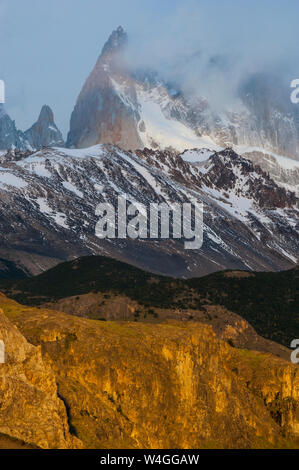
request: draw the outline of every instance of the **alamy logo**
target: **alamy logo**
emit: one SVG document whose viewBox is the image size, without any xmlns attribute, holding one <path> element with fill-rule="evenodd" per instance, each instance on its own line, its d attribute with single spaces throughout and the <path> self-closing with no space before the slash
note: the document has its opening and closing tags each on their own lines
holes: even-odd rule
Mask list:
<svg viewBox="0 0 299 470">
<path fill-rule="evenodd" d="M 290 87 L 295 89 L 293 91 L 291 94 L 291 102 L 294 104 L 298 104 L 299 102 L 299 79 L 294 79 L 291 83 Z"/>
<path fill-rule="evenodd" d="M 0 80 L 0 104 L 6 103 L 5 102 L 5 84 L 3 80 Z"/>
<path fill-rule="evenodd" d="M 292 363 L 297 364 L 299 364 L 299 339 L 293 339 L 290 346 L 293 350 L 294 349 L 291 354 L 291 359 Z"/>
<path fill-rule="evenodd" d="M 0 364 L 6 363 L 5 362 L 5 346 L 3 340 L 0 340 Z"/>
<path fill-rule="evenodd" d="M 176 239 L 185 239 L 184 245 L 185 249 L 197 249 L 201 248 L 203 241 L 203 202 L 185 203 L 174 203 L 170 205 L 166 203 L 151 203 L 148 207 L 141 203 L 132 203 L 127 206 L 127 201 L 126 197 L 118 196 L 118 206 L 116 211 L 114 206 L 109 203 L 99 203 L 95 212 L 100 218 L 95 227 L 95 233 L 98 238 L 103 239 L 107 238 L 112 239 L 116 238 L 121 239 L 129 238 L 134 239 L 167 239 L 171 238 Z"/>
</svg>

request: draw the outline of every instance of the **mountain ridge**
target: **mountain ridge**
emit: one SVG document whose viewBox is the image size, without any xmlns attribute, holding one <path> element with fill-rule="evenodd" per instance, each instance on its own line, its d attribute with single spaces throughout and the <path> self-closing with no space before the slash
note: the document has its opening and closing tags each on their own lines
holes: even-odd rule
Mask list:
<svg viewBox="0 0 299 470">
<path fill-rule="evenodd" d="M 267 76 L 258 75 L 250 77 L 240 90 L 240 113 L 228 109 L 217 115 L 204 96 L 197 98 L 185 96 L 182 90 L 173 93 L 155 71 L 135 70 L 133 63 L 126 64 L 126 49 L 129 43 L 128 35 L 121 26 L 111 34 L 100 55 L 93 70 L 87 79 L 79 95 L 71 120 L 68 146 L 86 147 L 100 143 L 109 143 L 118 145 L 126 150 L 135 150 L 144 146 L 163 149 L 172 146 L 181 151 L 193 145 L 199 147 L 201 142 L 209 142 L 212 150 L 235 145 L 259 146 L 269 153 L 273 152 L 294 158 L 299 157 L 297 119 L 296 109 L 273 94 L 273 87 L 278 85 L 274 79 L 270 80 Z M 126 130 L 130 135 L 125 138 L 121 128 L 127 124 L 122 117 L 125 112 L 130 127 Z M 88 109 L 93 116 L 85 128 L 83 119 L 88 119 Z M 112 109 L 106 107 L 105 102 L 110 102 Z M 101 107 L 104 102 L 103 108 L 98 113 L 97 106 Z M 109 122 L 109 128 L 101 128 Z M 87 139 L 85 132 L 90 133 Z M 79 122 L 83 126 L 80 131 Z M 200 86 L 197 94 L 200 96 Z M 180 135 L 183 141 L 179 142 Z"/>
<path fill-rule="evenodd" d="M 169 318 L 183 318 L 188 321 L 197 318 L 197 311 L 207 311 L 208 319 L 210 306 L 217 305 L 235 313 L 249 322 L 261 336 L 289 347 L 291 340 L 295 338 L 299 327 L 296 313 L 299 271 L 297 267 L 291 270 L 275 273 L 267 272 L 263 273 L 246 271 L 223 271 L 199 278 L 183 279 L 161 276 L 141 270 L 131 265 L 107 257 L 94 256 L 81 258 L 61 264 L 37 276 L 22 280 L 2 283 L 1 290 L 10 297 L 26 305 L 53 305 L 49 308 L 59 309 L 63 304 L 60 300 L 72 297 L 71 310 L 66 313 L 88 312 L 87 305 L 83 303 L 83 310 L 80 306 L 79 297 L 88 294 L 101 292 L 104 298 L 95 296 L 91 318 L 106 318 L 105 309 L 109 307 L 110 297 L 119 296 L 126 296 L 126 302 L 133 306 L 132 301 L 139 303 L 133 307 L 133 313 L 139 310 L 139 315 L 134 317 L 135 321 L 142 320 L 142 315 L 146 313 L 148 320 L 157 312 L 159 322 L 164 318 L 162 310 L 172 310 L 175 315 L 169 313 Z M 223 315 L 228 318 L 223 310 L 218 313 L 219 317 Z"/>
<path fill-rule="evenodd" d="M 186 153 L 181 156 L 177 152 L 144 150 L 136 153 L 126 152 L 114 146 L 100 145 L 87 149 L 46 149 L 33 153 L 12 152 L 0 157 L 0 190 L 3 217 L 0 221 L 3 233 L 7 233 L 0 247 L 1 258 L 15 263 L 25 271 L 35 275 L 61 261 L 90 254 L 105 254 L 160 274 L 170 274 L 181 277 L 190 277 L 224 269 L 280 270 L 290 268 L 296 263 L 298 252 L 298 239 L 296 229 L 298 221 L 295 194 L 278 186 L 265 172 L 229 149 L 223 152 L 208 154 L 199 165 L 185 161 Z M 201 250 L 184 250 L 183 239 L 155 240 L 150 238 L 137 240 L 100 239 L 96 237 L 95 227 L 98 220 L 95 210 L 99 202 L 108 202 L 117 207 L 118 195 L 125 195 L 128 201 L 141 203 L 147 207 L 153 202 L 170 204 L 196 201 L 204 202 L 204 242 Z M 202 158 L 201 150 L 196 152 L 197 158 Z"/>
</svg>

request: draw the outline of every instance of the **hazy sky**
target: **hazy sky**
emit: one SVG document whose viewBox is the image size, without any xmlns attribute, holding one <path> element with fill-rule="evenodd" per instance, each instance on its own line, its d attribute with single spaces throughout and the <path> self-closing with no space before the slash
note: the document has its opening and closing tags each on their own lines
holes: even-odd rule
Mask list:
<svg viewBox="0 0 299 470">
<path fill-rule="evenodd" d="M 132 41 L 131 55 L 138 64 L 156 67 L 168 77 L 173 76 L 191 89 L 211 87 L 219 80 L 222 96 L 228 95 L 223 90 L 226 85 L 228 94 L 242 76 L 255 71 L 272 70 L 285 75 L 288 79 L 299 78 L 299 0 L 0 0 L 0 78 L 6 82 L 6 109 L 22 130 L 29 128 L 36 119 L 43 104 L 49 104 L 54 112 L 56 122 L 66 136 L 70 115 L 82 85 L 94 65 L 102 47 L 112 30 L 121 25 L 128 31 Z M 211 56 L 226 56 L 223 77 L 211 77 L 207 74 L 206 66 Z"/>
</svg>

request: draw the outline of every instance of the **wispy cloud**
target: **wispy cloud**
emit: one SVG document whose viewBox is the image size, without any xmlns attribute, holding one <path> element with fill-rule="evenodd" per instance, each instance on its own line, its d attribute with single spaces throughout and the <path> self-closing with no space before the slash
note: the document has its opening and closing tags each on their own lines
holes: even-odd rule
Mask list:
<svg viewBox="0 0 299 470">
<path fill-rule="evenodd" d="M 297 46 L 299 42 L 299 29 L 297 24 L 299 15 L 299 2 L 294 0 L 139 0 L 83 0 L 0 0 L 0 78 L 6 81 L 7 109 L 22 129 L 28 128 L 36 118 L 42 105 L 46 103 L 53 107 L 57 123 L 66 134 L 69 124 L 69 118 L 81 86 L 92 68 L 101 49 L 110 32 L 120 24 L 127 30 L 131 40 L 130 57 L 132 64 L 156 69 L 168 80 L 175 81 L 188 92 L 208 96 L 215 107 L 234 104 L 239 84 L 252 73 L 265 71 L 269 74 L 277 74 L 290 83 L 291 79 L 298 77 L 299 69 Z"/>
<path fill-rule="evenodd" d="M 289 0 L 272 2 L 265 0 L 246 2 L 231 0 L 222 1 L 216 0 L 210 2 L 187 0 L 182 2 L 168 15 L 161 18 L 157 17 L 155 22 L 150 22 L 146 27 L 141 20 L 142 28 L 137 27 L 132 37 L 129 59 L 132 64 L 157 69 L 167 79 L 176 81 L 184 90 L 207 97 L 217 107 L 234 104 L 240 84 L 251 75 L 257 73 L 275 74 L 288 81 L 296 71 L 297 44 L 299 37 L 296 17 L 299 7 Z"/>
</svg>

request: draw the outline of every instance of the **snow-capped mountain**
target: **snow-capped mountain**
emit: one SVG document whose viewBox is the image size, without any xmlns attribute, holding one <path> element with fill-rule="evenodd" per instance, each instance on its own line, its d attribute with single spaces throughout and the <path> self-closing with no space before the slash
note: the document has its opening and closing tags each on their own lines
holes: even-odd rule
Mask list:
<svg viewBox="0 0 299 470">
<path fill-rule="evenodd" d="M 71 117 L 70 129 L 65 150 L 62 136 L 55 123 L 51 108 L 44 106 L 36 123 L 25 133 L 19 132 L 1 105 L 0 110 L 0 148 L 12 150 L 0 154 L 1 231 L 0 260 L 5 267 L 13 265 L 13 270 L 37 273 L 63 260 L 88 254 L 106 254 L 155 272 L 180 276 L 195 276 L 223 269 L 281 270 L 297 264 L 298 246 L 298 214 L 296 194 L 299 178 L 298 147 L 298 127 L 289 107 L 282 106 L 267 94 L 263 95 L 260 81 L 256 77 L 240 91 L 240 108 L 239 113 L 228 111 L 216 116 L 206 98 L 191 98 L 170 87 L 153 72 L 133 71 L 126 66 L 125 55 L 128 37 L 120 26 L 109 38 L 93 70 L 83 87 Z M 118 195 L 126 195 L 128 200 L 148 205 L 152 202 L 204 201 L 204 244 L 200 250 L 186 251 L 182 240 L 99 240 L 95 235 L 97 203 L 107 201 L 116 205 Z"/>
<path fill-rule="evenodd" d="M 32 154 L 12 151 L 0 158 L 1 230 L 0 258 L 14 264 L 14 268 L 33 273 L 39 272 L 63 260 L 90 254 L 105 254 L 131 263 L 145 269 L 160 273 L 186 277 L 204 274 L 226 268 L 262 270 L 278 270 L 291 267 L 297 262 L 298 248 L 298 213 L 295 195 L 278 186 L 257 166 L 230 150 L 216 152 L 193 149 L 180 154 L 170 150 L 140 150 L 136 152 L 125 151 L 111 145 L 99 145 L 86 149 L 47 148 Z M 141 203 L 147 206 L 152 202 L 185 202 L 204 201 L 204 242 L 201 250 L 185 250 L 183 240 L 145 240 L 117 239 L 101 240 L 95 236 L 95 228 L 98 218 L 94 212 L 99 202 L 109 202 L 116 206 L 118 195 L 126 195 L 128 201 Z"/>
<path fill-rule="evenodd" d="M 146 76 L 142 76 L 143 81 L 139 81 L 126 67 L 124 54 L 128 38 L 121 26 L 112 34 L 105 45 L 93 70 L 83 86 L 71 117 L 70 130 L 67 141 L 67 147 L 82 148 L 100 143 L 111 143 L 117 145 L 126 150 L 134 150 L 145 147 L 156 148 L 172 147 L 179 150 L 207 145 L 215 150 L 221 148 L 207 136 L 200 137 L 187 125 L 180 119 L 172 119 L 170 107 L 173 103 L 167 88 L 160 82 L 148 80 Z"/>
<path fill-rule="evenodd" d="M 153 72 L 135 71 L 127 67 L 125 61 L 125 53 L 128 37 L 120 26 L 110 37 L 105 45 L 93 70 L 85 83 L 79 96 L 72 115 L 67 143 L 67 147 L 82 148 L 100 143 L 112 143 L 126 150 L 135 150 L 143 147 L 158 149 L 172 148 L 179 151 L 192 148 L 206 148 L 217 151 L 230 146 L 240 153 L 246 152 L 246 157 L 258 163 L 273 176 L 278 183 L 289 184 L 290 189 L 295 190 L 294 181 L 298 175 L 299 159 L 299 114 L 296 107 L 291 104 L 288 95 L 278 100 L 275 85 L 265 76 L 250 76 L 240 89 L 237 109 L 215 113 L 205 97 L 186 96 L 181 90 L 174 90 Z M 292 172 L 285 172 L 285 166 L 279 158 L 275 158 L 275 165 L 271 164 L 274 155 L 289 158 L 288 168 Z M 200 85 L 197 95 L 200 96 Z"/>
<path fill-rule="evenodd" d="M 37 122 L 33 124 L 33 126 L 24 133 L 25 136 L 28 141 L 33 149 L 39 149 L 43 147 L 64 147 L 64 141 L 61 133 L 54 121 L 54 116 L 53 112 L 49 106 L 44 105 L 41 110 Z"/>
<path fill-rule="evenodd" d="M 299 194 L 299 108 L 291 104 L 288 96 L 282 98 L 277 92 L 279 86 L 267 77 L 259 75 L 252 76 L 239 88 L 239 107 L 216 113 L 206 98 L 200 96 L 200 82 L 197 97 L 187 95 L 162 80 L 155 71 L 134 70 L 132 66 L 128 67 L 126 60 L 128 37 L 122 27 L 118 27 L 112 34 L 104 46 L 96 64 L 81 90 L 71 117 L 70 128 L 66 145 L 70 148 L 84 148 L 101 143 L 114 144 L 126 150 L 133 150 L 146 148 L 159 149 L 172 148 L 183 153 L 184 149 L 207 148 L 215 152 L 230 147 L 262 167 L 280 185 Z M 47 105 L 43 107 L 37 122 L 24 133 L 17 129 L 14 123 L 6 113 L 4 107 L 0 104 L 0 149 L 39 149 L 43 147 L 63 147 L 64 143 L 61 133 L 55 124 L 53 113 Z"/>
</svg>

